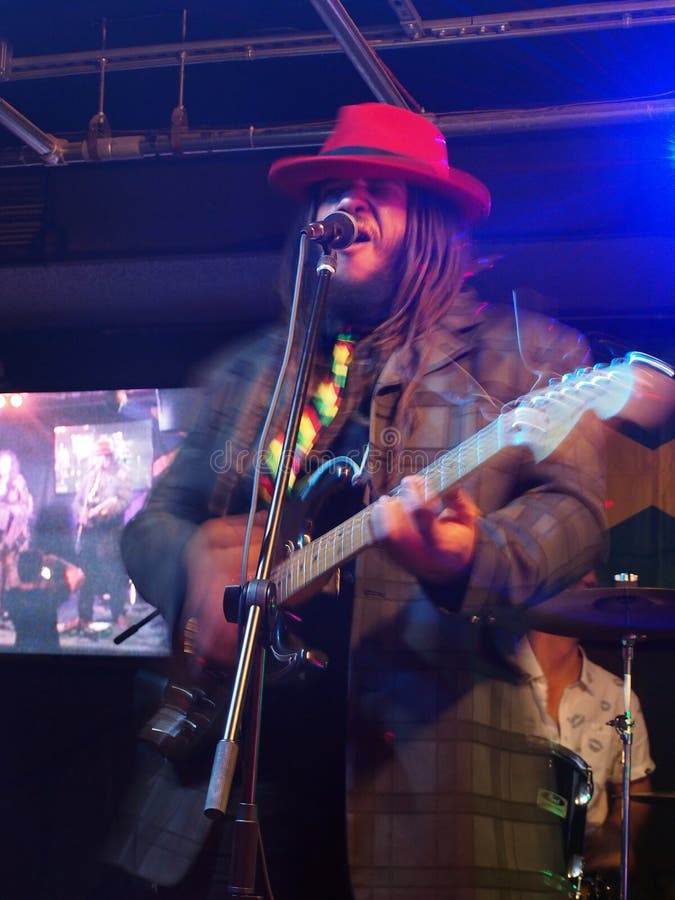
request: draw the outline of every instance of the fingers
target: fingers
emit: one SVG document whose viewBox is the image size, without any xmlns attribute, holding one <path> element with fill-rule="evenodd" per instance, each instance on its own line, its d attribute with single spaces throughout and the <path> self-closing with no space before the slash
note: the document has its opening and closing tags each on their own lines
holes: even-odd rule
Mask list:
<svg viewBox="0 0 675 900">
<path fill-rule="evenodd" d="M 225 619 L 223 608 L 223 591 L 228 584 L 239 584 L 241 564 L 241 548 L 232 539 L 237 536 L 233 524 L 224 519 L 217 519 L 200 526 L 188 542 L 185 549 L 185 558 L 188 580 L 188 589 L 182 615 L 187 619 L 193 619 L 198 626 L 194 639 L 196 652 L 213 663 L 228 666 L 236 660 L 237 638 L 237 627 Z"/>
<path fill-rule="evenodd" d="M 403 536 L 413 528 L 425 536 L 436 519 L 456 522 L 460 524 L 472 525 L 480 515 L 480 511 L 472 499 L 459 487 L 446 492 L 441 500 L 439 496 L 427 497 L 427 484 L 420 475 L 403 478 L 395 495 L 383 495 L 373 505 L 371 523 L 374 537 L 378 542 Z"/>
<path fill-rule="evenodd" d="M 195 652 L 209 661 L 224 666 L 230 666 L 236 658 L 237 640 L 237 626 L 227 621 L 224 614 L 223 605 L 224 584 L 219 576 L 214 574 L 195 581 L 189 590 L 184 608 L 184 616 L 195 623 L 194 640 Z"/>
<path fill-rule="evenodd" d="M 397 500 L 389 495 L 384 495 L 373 504 L 370 510 L 370 526 L 373 537 L 376 542 L 383 542 L 393 533 L 396 527 L 396 521 L 401 512 L 395 508 Z"/>
<path fill-rule="evenodd" d="M 451 519 L 456 522 L 468 525 L 473 524 L 481 514 L 480 510 L 471 497 L 460 487 L 459 487 L 450 494 L 445 496 L 444 507 L 441 516 L 442 520 Z"/>
<path fill-rule="evenodd" d="M 438 513 L 426 509 L 421 479 L 414 477 L 403 479 L 396 495 L 383 495 L 373 505 L 371 515 L 371 527 L 376 541 L 399 541 L 409 538 L 423 526 L 425 518 L 433 517 Z"/>
<path fill-rule="evenodd" d="M 372 507 L 371 520 L 373 537 L 380 543 L 397 563 L 417 577 L 442 582 L 465 571 L 473 559 L 477 537 L 476 521 L 480 514 L 477 505 L 460 489 L 445 493 L 443 500 L 426 498 L 423 478 L 413 477 L 402 480 L 398 493 L 380 498 Z"/>
</svg>

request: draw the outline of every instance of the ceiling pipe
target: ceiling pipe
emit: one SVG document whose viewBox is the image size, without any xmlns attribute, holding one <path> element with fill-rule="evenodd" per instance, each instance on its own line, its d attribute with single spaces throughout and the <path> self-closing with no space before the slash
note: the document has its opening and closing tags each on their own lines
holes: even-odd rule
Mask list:
<svg viewBox="0 0 675 900">
<path fill-rule="evenodd" d="M 660 120 L 675 116 L 675 98 L 601 102 L 532 109 L 512 109 L 465 113 L 447 113 L 429 116 L 445 135 L 452 138 L 496 134 L 519 133 L 592 127 Z M 67 163 L 98 162 L 176 156 L 174 144 L 169 134 L 119 136 L 98 139 L 94 156 L 88 141 L 61 141 L 43 133 L 12 108 L 12 117 L 7 116 L 7 104 L 0 100 L 0 120 L 22 139 L 32 139 L 31 147 L 39 156 L 28 154 L 24 148 L 0 152 L 0 168 L 4 168 L 60 162 Z M 329 134 L 333 123 L 320 122 L 291 126 L 213 131 L 186 131 L 181 134 L 180 156 L 273 150 L 312 149 L 320 146 Z"/>
<path fill-rule="evenodd" d="M 675 115 L 675 96 L 657 99 L 614 101 L 603 101 L 538 108 L 522 108 L 466 113 L 445 113 L 433 119 L 446 136 L 474 136 L 491 133 L 516 133 L 606 126 L 641 122 L 668 118 Z"/>
<path fill-rule="evenodd" d="M 610 30 L 622 30 L 648 26 L 675 24 L 675 0 L 613 0 L 558 7 L 420 21 L 415 33 L 402 36 L 400 26 L 364 28 L 361 33 L 370 47 L 377 51 L 426 47 L 442 44 Z M 277 58 L 311 56 L 345 52 L 343 47 L 328 34 L 316 32 L 202 41 L 191 41 L 154 45 L 106 48 L 105 56 L 108 71 L 138 70 L 178 66 L 184 52 L 186 65 L 249 61 Z M 97 49 L 69 53 L 14 57 L 9 43 L 0 41 L 0 80 L 14 81 L 99 73 L 101 52 Z"/>
</svg>

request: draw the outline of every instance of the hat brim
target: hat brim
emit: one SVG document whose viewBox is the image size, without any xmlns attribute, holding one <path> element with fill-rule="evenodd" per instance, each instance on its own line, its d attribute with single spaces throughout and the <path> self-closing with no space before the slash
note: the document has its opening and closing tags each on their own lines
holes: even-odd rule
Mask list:
<svg viewBox="0 0 675 900">
<path fill-rule="evenodd" d="M 475 177 L 461 170 L 450 167 L 440 176 L 425 166 L 417 166 L 414 160 L 392 156 L 319 155 L 307 157 L 294 157 L 275 161 L 270 168 L 268 177 L 271 184 L 297 201 L 302 202 L 308 198 L 314 185 L 326 180 L 360 177 L 398 179 L 425 189 L 448 200 L 458 208 L 465 222 L 474 222 L 486 217 L 490 213 L 491 199 L 487 187 Z"/>
</svg>

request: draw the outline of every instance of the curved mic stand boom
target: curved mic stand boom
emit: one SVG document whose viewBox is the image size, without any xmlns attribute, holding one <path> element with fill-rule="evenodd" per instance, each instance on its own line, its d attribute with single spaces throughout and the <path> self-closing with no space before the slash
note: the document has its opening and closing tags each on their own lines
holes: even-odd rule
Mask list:
<svg viewBox="0 0 675 900">
<path fill-rule="evenodd" d="M 216 748 L 204 810 L 209 818 L 219 818 L 225 815 L 239 753 L 237 741 L 243 717 L 244 704 L 248 704 L 242 767 L 243 795 L 234 824 L 233 854 L 229 897 L 255 897 L 256 859 L 259 833 L 256 804 L 256 780 L 258 757 L 260 718 L 265 661 L 265 644 L 270 631 L 269 621 L 274 611 L 274 585 L 269 579 L 281 518 L 283 504 L 290 478 L 295 445 L 306 398 L 323 310 L 330 281 L 337 268 L 337 254 L 329 245 L 336 242 L 332 234 L 317 238 L 324 248 L 316 268 L 318 279 L 305 338 L 282 449 L 280 463 L 265 527 L 255 578 L 242 586 L 239 596 L 240 646 L 231 699 L 223 735 Z M 243 633 L 240 627 L 245 618 Z M 304 232 L 301 241 L 307 240 Z"/>
</svg>

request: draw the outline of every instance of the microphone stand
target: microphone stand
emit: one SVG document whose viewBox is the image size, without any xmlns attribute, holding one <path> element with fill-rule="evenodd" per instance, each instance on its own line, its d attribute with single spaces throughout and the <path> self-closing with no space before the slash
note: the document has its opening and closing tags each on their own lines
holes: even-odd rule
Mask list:
<svg viewBox="0 0 675 900">
<path fill-rule="evenodd" d="M 630 841 L 630 789 L 632 765 L 632 749 L 634 720 L 630 712 L 631 702 L 632 666 L 637 633 L 627 633 L 622 638 L 623 683 L 624 691 L 624 705 L 625 713 L 612 720 L 609 724 L 615 728 L 622 742 L 623 769 L 622 776 L 621 856 L 620 877 L 620 900 L 629 900 L 629 863 Z"/>
<path fill-rule="evenodd" d="M 632 669 L 635 645 L 638 638 L 630 623 L 630 607 L 631 599 L 630 586 L 636 587 L 638 579 L 636 575 L 629 573 L 619 573 L 614 575 L 614 581 L 622 585 L 622 599 L 625 604 L 624 625 L 626 629 L 622 639 L 623 699 L 624 713 L 614 718 L 608 724 L 614 727 L 622 743 L 622 801 L 621 836 L 620 900 L 629 900 L 630 809 L 630 789 L 632 765 L 632 752 L 634 720 L 631 713 L 632 677 Z"/>
<path fill-rule="evenodd" d="M 622 637 L 622 649 L 624 676 L 625 727 L 621 731 L 621 737 L 624 747 L 623 788 L 621 867 L 621 900 L 628 900 L 629 856 L 630 834 L 630 789 L 632 766 L 633 720 L 631 713 L 631 696 L 632 666 L 635 643 L 638 635 L 632 633 Z"/>
<path fill-rule="evenodd" d="M 242 764 L 243 800 L 239 804 L 233 833 L 231 876 L 228 894 L 230 898 L 260 898 L 255 892 L 257 852 L 259 837 L 256 801 L 256 786 L 266 646 L 269 642 L 275 608 L 275 586 L 269 579 L 286 494 L 291 473 L 295 446 L 306 399 L 318 335 L 329 284 L 337 266 L 337 255 L 327 235 L 317 267 L 318 279 L 299 365 L 288 422 L 285 432 L 279 468 L 267 517 L 255 578 L 242 586 L 239 595 L 239 621 L 246 619 L 241 640 L 231 699 L 223 735 L 216 748 L 204 810 L 208 818 L 217 819 L 225 816 L 239 752 L 237 742 L 246 702 L 249 724 L 243 744 Z M 224 606 L 229 609 L 227 590 Z"/>
</svg>

